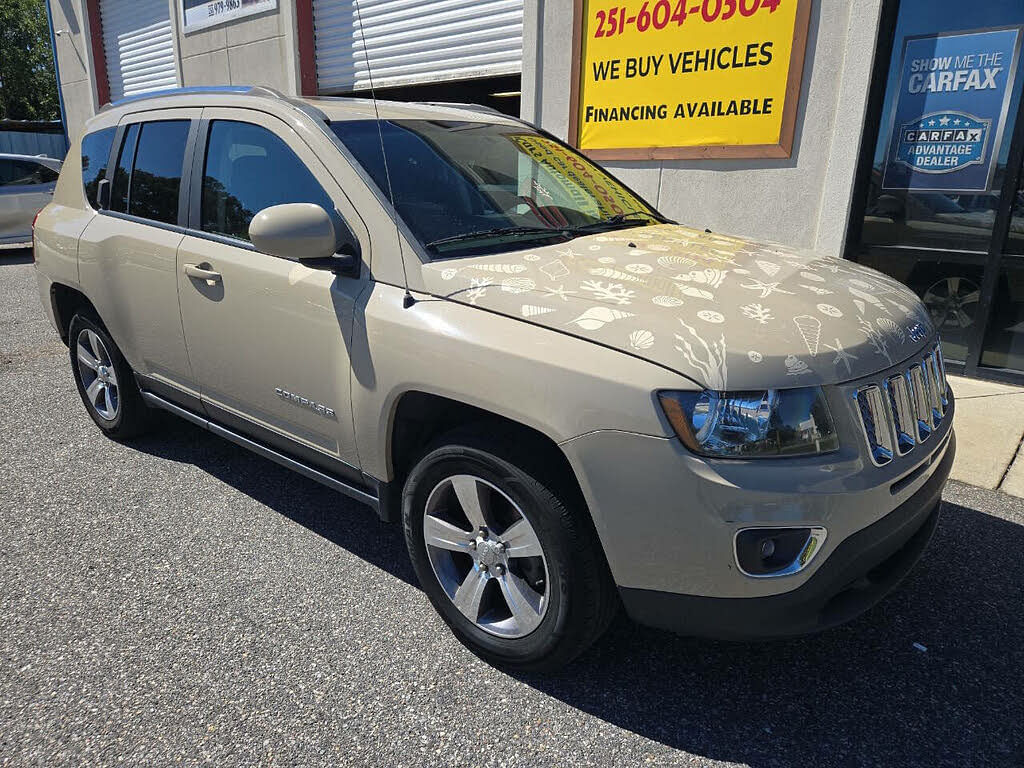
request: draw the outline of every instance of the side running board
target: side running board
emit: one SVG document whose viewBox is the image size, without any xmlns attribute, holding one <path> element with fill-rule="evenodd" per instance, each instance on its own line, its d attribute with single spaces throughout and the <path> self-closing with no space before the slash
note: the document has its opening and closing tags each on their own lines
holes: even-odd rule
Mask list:
<svg viewBox="0 0 1024 768">
<path fill-rule="evenodd" d="M 142 391 L 142 396 L 147 405 L 167 411 L 257 454 L 350 497 L 371 507 L 379 513 L 379 501 L 378 497 L 346 483 L 332 476 L 207 419 L 150 392 Z"/>
</svg>

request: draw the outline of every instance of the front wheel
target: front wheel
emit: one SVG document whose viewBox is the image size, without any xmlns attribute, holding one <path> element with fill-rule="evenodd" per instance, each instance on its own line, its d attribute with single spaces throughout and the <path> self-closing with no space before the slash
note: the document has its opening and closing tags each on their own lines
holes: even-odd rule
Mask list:
<svg viewBox="0 0 1024 768">
<path fill-rule="evenodd" d="M 613 585 L 585 511 L 566 491 L 557 491 L 522 467 L 530 462 L 493 452 L 486 437 L 472 432 L 451 436 L 421 459 L 406 481 L 403 497 L 403 516 L 407 547 L 420 582 L 429 599 L 462 643 L 489 662 L 523 671 L 546 671 L 567 663 L 597 639 L 612 618 L 617 603 Z"/>
</svg>

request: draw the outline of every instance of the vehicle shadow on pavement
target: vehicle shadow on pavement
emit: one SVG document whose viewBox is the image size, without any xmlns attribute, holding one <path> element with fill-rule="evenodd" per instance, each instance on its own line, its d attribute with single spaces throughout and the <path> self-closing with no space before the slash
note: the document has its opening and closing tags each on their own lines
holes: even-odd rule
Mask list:
<svg viewBox="0 0 1024 768">
<path fill-rule="evenodd" d="M 1024 547 L 1024 526 L 967 507 L 946 503 L 935 537 L 920 564 L 896 592 L 857 621 L 813 637 L 748 645 L 687 638 L 635 625 L 621 614 L 602 641 L 563 671 L 542 677 L 516 675 L 521 682 L 566 704 L 666 746 L 709 758 L 761 767 L 811 765 L 867 766 L 1024 765 L 1024 570 L 1019 566 Z M 132 447 L 176 462 L 193 464 L 277 512 L 405 582 L 416 585 L 399 526 L 381 523 L 371 509 L 179 420 L 169 417 L 157 435 L 135 441 Z"/>
<path fill-rule="evenodd" d="M 152 434 L 132 442 L 133 449 L 176 462 L 193 464 L 223 482 L 375 566 L 412 585 L 417 584 L 407 556 L 401 526 L 383 523 L 371 508 L 261 457 L 255 455 L 190 423 L 158 412 L 162 426 Z"/>
<path fill-rule="evenodd" d="M 31 249 L 0 249 L 0 267 L 11 265 L 33 264 L 33 255 Z"/>
<path fill-rule="evenodd" d="M 525 681 L 539 690 L 616 725 L 672 747 L 710 758 L 754 766 L 855 766 L 1024 765 L 1024 570 L 1020 568 L 1024 544 L 1024 526 L 947 502 L 933 541 L 915 571 L 893 595 L 862 617 L 845 626 L 808 638 L 753 644 L 727 643 L 685 638 L 636 626 L 621 616 L 601 643 L 557 676 Z"/>
</svg>

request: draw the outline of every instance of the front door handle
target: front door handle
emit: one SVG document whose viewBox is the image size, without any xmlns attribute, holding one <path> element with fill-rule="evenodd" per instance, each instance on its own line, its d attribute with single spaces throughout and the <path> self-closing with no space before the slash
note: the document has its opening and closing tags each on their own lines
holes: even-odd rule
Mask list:
<svg viewBox="0 0 1024 768">
<path fill-rule="evenodd" d="M 213 270 L 208 263 L 204 262 L 200 264 L 185 264 L 183 268 L 186 275 L 192 278 L 204 280 L 213 283 L 220 282 L 222 278 L 221 274 Z"/>
</svg>

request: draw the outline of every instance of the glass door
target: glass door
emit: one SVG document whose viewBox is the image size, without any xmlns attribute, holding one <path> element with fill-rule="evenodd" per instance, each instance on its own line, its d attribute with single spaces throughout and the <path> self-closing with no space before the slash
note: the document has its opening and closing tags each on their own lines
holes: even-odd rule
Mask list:
<svg viewBox="0 0 1024 768">
<path fill-rule="evenodd" d="M 1018 173 L 1018 182 L 1009 208 L 1008 225 L 1004 246 L 999 258 L 989 317 L 985 329 L 980 362 L 982 366 L 998 370 L 1019 372 L 1024 371 L 1024 173 Z"/>
<path fill-rule="evenodd" d="M 887 69 L 876 68 L 875 114 L 868 118 L 859 187 L 861 196 L 854 208 L 848 256 L 901 280 L 921 296 L 941 334 L 946 359 L 973 373 L 990 341 L 984 331 L 995 297 L 1012 293 L 995 288 L 1001 257 L 1024 244 L 1024 231 L 1009 240 L 1005 234 L 1010 221 L 1006 187 L 1019 193 L 1018 116 L 1024 73 L 1020 67 L 1024 27 L 1023 0 L 993 0 L 968 5 L 959 0 L 900 0 L 895 11 L 889 6 L 888 23 L 895 21 Z M 1018 263 L 1006 263 L 1003 285 L 1021 282 L 1021 318 L 999 320 L 1024 331 L 1024 253 Z M 1024 337 L 1020 338 L 1020 353 L 1012 362 L 1005 354 L 995 363 L 1024 372 Z M 1017 224 L 1023 224 L 1021 203 L 1015 196 Z"/>
</svg>

